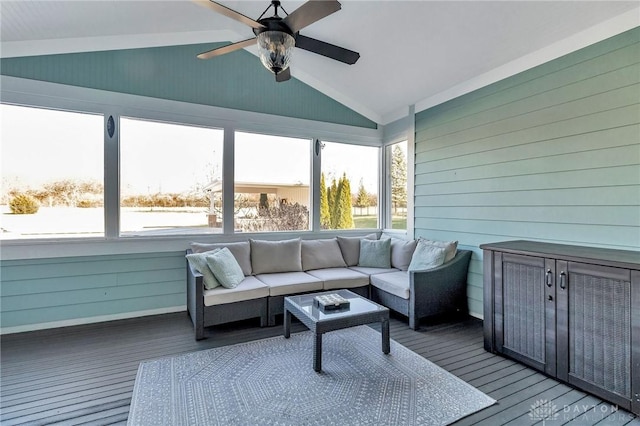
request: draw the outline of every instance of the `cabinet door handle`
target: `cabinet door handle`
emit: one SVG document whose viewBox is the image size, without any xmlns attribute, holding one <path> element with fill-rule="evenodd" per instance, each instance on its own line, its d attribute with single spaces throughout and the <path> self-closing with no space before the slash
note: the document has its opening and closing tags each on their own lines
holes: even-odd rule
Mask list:
<svg viewBox="0 0 640 426">
<path fill-rule="evenodd" d="M 566 274 L 563 270 L 560 274 L 560 288 L 564 290 L 565 288 L 566 290 Z"/>
<path fill-rule="evenodd" d="M 551 287 L 553 282 L 552 281 L 552 273 L 551 269 L 548 269 L 546 273 L 546 285 L 549 287 Z"/>
</svg>

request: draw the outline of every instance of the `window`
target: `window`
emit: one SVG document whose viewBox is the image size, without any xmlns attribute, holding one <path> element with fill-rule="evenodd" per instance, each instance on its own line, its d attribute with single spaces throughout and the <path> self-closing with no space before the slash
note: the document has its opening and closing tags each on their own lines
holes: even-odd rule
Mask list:
<svg viewBox="0 0 640 426">
<path fill-rule="evenodd" d="M 248 232 L 299 231 L 309 229 L 311 158 L 311 140 L 241 132 L 235 132 L 235 174 L 234 187 L 235 191 L 234 210 L 236 231 Z"/>
<path fill-rule="evenodd" d="M 321 198 L 320 213 L 321 229 L 355 229 L 378 228 L 378 188 L 379 148 L 374 147 L 350 145 L 341 143 L 326 142 L 322 143 L 322 158 L 320 198 Z"/>
<path fill-rule="evenodd" d="M 391 218 L 390 229 L 407 229 L 407 140 L 387 146 L 387 158 L 389 159 L 390 189 Z"/>
<path fill-rule="evenodd" d="M 164 235 L 194 233 L 214 233 L 222 231 L 222 200 L 221 196 L 222 172 L 223 130 L 126 118 L 120 118 L 120 168 L 121 172 L 120 197 L 120 235 Z"/>
<path fill-rule="evenodd" d="M 104 236 L 103 141 L 103 115 L 98 115 L 1 104 L 0 109 L 2 115 L 1 138 L 1 166 L 2 186 L 1 201 L 1 239 L 83 237 Z"/>
</svg>

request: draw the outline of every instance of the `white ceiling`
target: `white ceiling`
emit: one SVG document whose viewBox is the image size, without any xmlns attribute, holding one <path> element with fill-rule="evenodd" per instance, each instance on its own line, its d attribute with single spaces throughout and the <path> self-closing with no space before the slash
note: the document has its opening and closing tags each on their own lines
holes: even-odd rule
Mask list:
<svg viewBox="0 0 640 426">
<path fill-rule="evenodd" d="M 342 0 L 342 10 L 304 29 L 304 35 L 358 51 L 362 58 L 354 65 L 350 66 L 298 49 L 294 53 L 292 75 L 375 121 L 384 124 L 405 115 L 411 104 L 420 110 L 634 27 L 640 25 L 640 1 L 380 1 Z M 222 41 L 239 41 L 253 36 L 250 28 L 187 0 L 173 1 L 156 0 L 46 1 L 0 0 L 0 56 L 5 57 Z M 224 5 L 256 19 L 268 5 L 268 1 L 222 1 Z M 281 0 L 285 10 L 290 13 L 304 2 Z"/>
</svg>

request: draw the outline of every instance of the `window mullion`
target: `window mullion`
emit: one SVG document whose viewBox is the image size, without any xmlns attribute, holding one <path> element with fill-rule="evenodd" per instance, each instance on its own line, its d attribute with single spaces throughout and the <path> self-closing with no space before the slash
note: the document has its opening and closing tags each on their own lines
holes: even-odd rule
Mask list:
<svg viewBox="0 0 640 426">
<path fill-rule="evenodd" d="M 114 239 L 119 237 L 120 227 L 120 157 L 119 153 L 120 141 L 120 115 L 111 111 L 107 111 L 104 115 L 104 205 L 105 227 L 105 239 Z"/>
<path fill-rule="evenodd" d="M 224 126 L 223 160 L 222 169 L 223 181 L 223 234 L 230 234 L 234 233 L 235 225 L 235 204 L 234 200 L 235 196 L 235 127 Z"/>
</svg>

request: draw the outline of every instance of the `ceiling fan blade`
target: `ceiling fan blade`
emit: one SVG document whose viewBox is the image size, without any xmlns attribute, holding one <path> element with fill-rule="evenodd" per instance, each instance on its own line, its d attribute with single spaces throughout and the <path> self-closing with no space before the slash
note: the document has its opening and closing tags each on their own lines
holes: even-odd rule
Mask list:
<svg viewBox="0 0 640 426">
<path fill-rule="evenodd" d="M 254 20 L 221 4 L 214 1 L 202 0 L 191 0 L 195 3 L 213 10 L 218 13 L 240 22 L 251 27 L 255 29 L 265 28 L 265 26 Z"/>
<path fill-rule="evenodd" d="M 238 42 L 234 43 L 221 47 L 205 52 L 198 54 L 196 58 L 203 59 L 209 59 L 213 57 L 218 56 L 238 50 L 256 43 L 256 39 L 254 36 L 253 38 Z"/>
<path fill-rule="evenodd" d="M 341 4 L 337 1 L 311 0 L 301 6 L 283 19 L 284 22 L 294 34 L 309 25 L 341 9 Z"/>
<path fill-rule="evenodd" d="M 290 69 L 289 67 L 282 71 L 276 75 L 276 81 L 278 82 L 282 82 L 287 81 L 291 78 Z"/>
<path fill-rule="evenodd" d="M 337 46 L 315 39 L 301 35 L 296 36 L 295 46 L 302 49 L 337 60 L 350 65 L 355 64 L 361 55 L 357 52 L 353 51 Z"/>
</svg>

